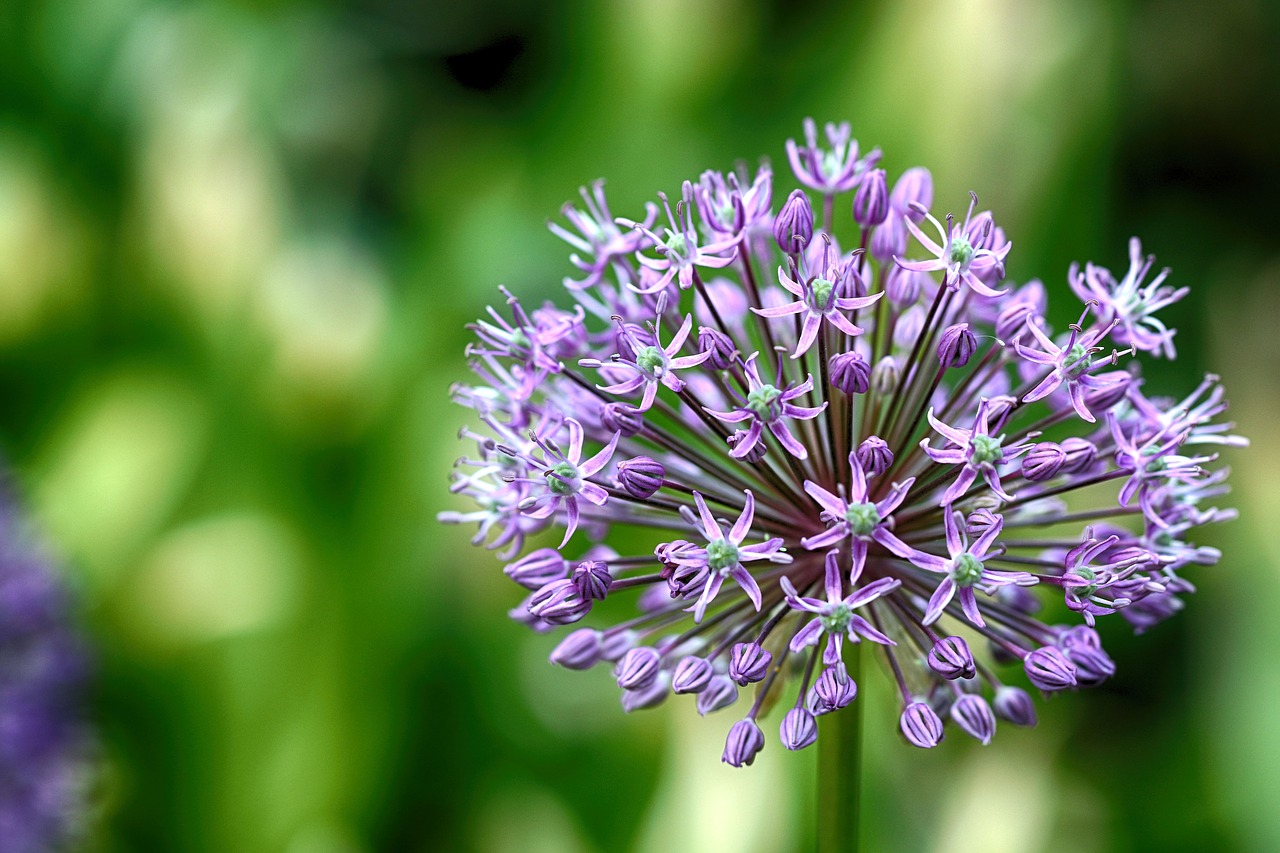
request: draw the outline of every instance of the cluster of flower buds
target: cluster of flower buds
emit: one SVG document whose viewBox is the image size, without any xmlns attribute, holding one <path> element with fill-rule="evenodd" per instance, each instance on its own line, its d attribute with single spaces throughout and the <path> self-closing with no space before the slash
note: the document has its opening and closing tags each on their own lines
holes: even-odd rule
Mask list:
<svg viewBox="0 0 1280 853">
<path fill-rule="evenodd" d="M 758 718 L 781 699 L 780 742 L 800 750 L 817 739 L 815 718 L 855 702 L 858 690 L 845 665 L 846 643 L 872 643 L 901 696 L 900 731 L 916 747 L 935 747 L 950 725 L 986 744 L 998 723 L 1033 726 L 1037 713 L 1024 684 L 1046 693 L 1099 684 L 1115 670 L 1094 629 L 1097 617 L 1119 612 L 1139 632 L 1178 610 L 1191 587 L 1184 570 L 1217 562 L 1218 551 L 1193 543 L 1195 528 L 1233 515 L 1209 504 L 1226 490 L 1216 448 L 1246 444 L 1217 419 L 1227 407 L 1212 375 L 1182 400 L 1148 394 L 1135 356 L 1174 357 L 1173 332 L 1153 315 L 1180 297 L 1132 240 L 1129 271 L 1120 278 L 1093 264 L 1070 270 L 1070 287 L 1083 301 L 1075 323 L 1056 331 L 1048 321 L 1045 286 L 1004 280 L 1011 242 L 972 195 L 964 217 L 934 216 L 931 174 L 912 167 L 891 184 L 877 149 L 863 154 L 847 126 L 809 123 L 804 144 L 787 142 L 790 165 L 800 184 L 774 212 L 772 173 L 707 174 L 635 219 L 614 218 L 598 184 L 551 229 L 571 245 L 578 276 L 564 280 L 574 307 L 526 307 L 513 296 L 478 324 L 468 357 L 479 382 L 453 393 L 478 421 L 462 433 L 477 449 L 456 470 L 452 490 L 475 499 L 476 509 L 442 514 L 445 521 L 478 523 L 475 542 L 499 550 L 509 576 L 529 593 L 511 615 L 539 632 L 587 620 L 601 599 L 633 594 L 630 618 L 571 630 L 550 655 L 552 662 L 575 670 L 610 664 L 627 710 L 652 707 L 674 695 L 691 694 L 702 715 L 733 705 L 749 689 L 746 712 L 729 733 L 722 760 L 749 765 L 765 742 Z M 620 527 L 647 530 L 652 550 L 609 547 Z M 549 544 L 519 558 L 525 541 L 554 527 Z"/>
</svg>

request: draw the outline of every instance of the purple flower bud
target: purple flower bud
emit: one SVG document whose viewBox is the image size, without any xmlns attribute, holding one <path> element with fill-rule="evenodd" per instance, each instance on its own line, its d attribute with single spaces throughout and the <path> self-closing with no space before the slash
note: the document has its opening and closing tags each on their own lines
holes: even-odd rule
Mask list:
<svg viewBox="0 0 1280 853">
<path fill-rule="evenodd" d="M 995 325 L 996 333 L 1000 339 L 1008 341 L 1021 334 L 1029 338 L 1029 333 L 1024 333 L 1027 320 L 1040 312 L 1035 302 L 1015 299 L 1001 310 L 997 317 Z"/>
<path fill-rule="evenodd" d="M 1088 407 L 1092 410 L 1104 411 L 1110 409 L 1126 397 L 1131 381 L 1127 372 L 1123 370 L 1107 372 L 1098 378 L 1109 380 L 1120 380 L 1113 382 L 1106 387 L 1094 390 L 1086 390 L 1085 396 Z"/>
<path fill-rule="evenodd" d="M 895 256 L 903 255 L 908 247 L 908 233 L 902 213 L 893 209 L 891 205 L 884 221 L 873 230 L 868 245 L 868 252 L 874 259 L 883 264 L 888 262 Z"/>
<path fill-rule="evenodd" d="M 872 370 L 871 379 L 871 386 L 878 395 L 886 396 L 894 392 L 898 385 L 900 371 L 897 363 L 893 356 L 884 356 Z"/>
<path fill-rule="evenodd" d="M 889 469 L 895 457 L 885 441 L 877 436 L 871 435 L 862 442 L 855 451 L 856 459 L 867 477 L 874 477 Z"/>
<path fill-rule="evenodd" d="M 613 582 L 612 576 L 606 563 L 600 560 L 588 560 L 580 563 L 575 569 L 571 578 L 583 599 L 597 601 L 605 598 Z"/>
<path fill-rule="evenodd" d="M 709 661 L 701 657 L 690 655 L 681 659 L 674 670 L 672 681 L 672 690 L 677 694 L 696 694 L 702 692 L 708 685 L 712 678 L 713 668 Z"/>
<path fill-rule="evenodd" d="M 601 659 L 607 661 L 617 661 L 629 650 L 634 647 L 638 636 L 632 631 L 605 632 L 601 639 Z"/>
<path fill-rule="evenodd" d="M 515 582 L 531 590 L 537 590 L 553 581 L 564 578 L 567 571 L 567 563 L 557 550 L 542 547 L 505 566 L 504 573 Z"/>
<path fill-rule="evenodd" d="M 634 690 L 624 690 L 621 697 L 621 703 L 624 711 L 628 713 L 637 710 L 652 708 L 662 703 L 669 693 L 668 679 L 664 676 L 652 680 L 646 687 Z"/>
<path fill-rule="evenodd" d="M 651 685 L 660 671 L 661 657 L 657 650 L 646 646 L 642 646 L 630 649 L 618 663 L 615 669 L 615 673 L 618 686 L 625 690 L 639 690 Z"/>
<path fill-rule="evenodd" d="M 731 705 L 738 699 L 738 689 L 731 679 L 723 675 L 718 675 L 712 677 L 704 689 L 697 695 L 696 706 L 698 713 L 703 716 Z"/>
<path fill-rule="evenodd" d="M 711 369 L 722 370 L 728 369 L 733 363 L 737 348 L 729 337 L 719 330 L 710 326 L 701 326 L 698 331 L 698 350 L 702 353 L 711 352 L 710 357 L 703 363 Z"/>
<path fill-rule="evenodd" d="M 780 739 L 784 747 L 789 750 L 798 750 L 808 746 L 815 742 L 817 738 L 817 725 L 815 717 L 804 708 L 797 707 L 792 709 L 785 715 L 780 727 Z"/>
<path fill-rule="evenodd" d="M 848 675 L 843 666 L 827 667 L 815 682 L 809 701 L 810 710 L 816 714 L 822 714 L 837 710 L 847 706 L 857 697 L 857 684 Z"/>
<path fill-rule="evenodd" d="M 1042 609 L 1042 603 L 1038 597 L 1026 588 L 1015 585 L 1007 585 L 999 588 L 996 592 L 995 597 L 1002 604 L 1018 612 L 1028 615 L 1034 615 Z"/>
<path fill-rule="evenodd" d="M 1075 665 L 1077 682 L 1082 686 L 1089 687 L 1096 686 L 1112 676 L 1116 670 L 1115 663 L 1101 647 L 1097 633 L 1086 626 L 1078 626 L 1063 633 L 1061 641 L 1063 653 Z"/>
<path fill-rule="evenodd" d="M 900 715 L 900 729 L 911 744 L 920 748 L 934 748 L 944 737 L 943 723 L 935 711 L 926 703 L 917 701 L 907 705 Z"/>
<path fill-rule="evenodd" d="M 974 511 L 965 519 L 965 528 L 967 533 L 976 538 L 980 536 L 996 524 L 1000 522 L 1000 518 L 991 509 L 983 507 Z"/>
<path fill-rule="evenodd" d="M 1029 727 L 1035 726 L 1037 722 L 1037 717 L 1033 701 L 1027 692 L 1019 688 L 1002 685 L 996 690 L 994 698 L 994 709 L 998 717 L 1018 726 Z"/>
<path fill-rule="evenodd" d="M 764 442 L 757 442 L 752 449 L 740 458 L 745 462 L 749 464 L 753 464 L 763 459 L 767 451 L 766 446 Z M 747 438 L 748 434 L 747 430 L 736 430 L 727 438 L 727 442 L 730 448 L 736 448 L 736 446 Z"/>
<path fill-rule="evenodd" d="M 807 195 L 801 189 L 796 189 L 788 197 L 775 220 L 773 233 L 777 244 L 784 253 L 797 254 L 804 250 L 812 239 L 814 223 L 814 214 Z"/>
<path fill-rule="evenodd" d="M 1058 648 L 1051 646 L 1044 646 L 1030 653 L 1024 660 L 1024 668 L 1032 684 L 1045 691 L 1055 691 L 1077 686 L 1076 667 Z"/>
<path fill-rule="evenodd" d="M 1097 453 L 1096 447 L 1086 439 L 1075 437 L 1069 437 L 1062 441 L 1061 446 L 1065 454 L 1063 469 L 1064 473 L 1078 473 L 1090 467 L 1096 459 Z"/>
<path fill-rule="evenodd" d="M 760 729 L 753 719 L 748 718 L 736 722 L 731 728 L 727 738 L 722 761 L 734 767 L 740 767 L 752 764 L 757 754 L 764 745 L 764 736 Z"/>
<path fill-rule="evenodd" d="M 966 694 L 957 699 L 950 709 L 950 716 L 959 728 L 985 745 L 989 743 L 994 735 L 996 727 L 996 719 L 989 704 L 980 695 Z"/>
<path fill-rule="evenodd" d="M 665 478 L 665 469 L 662 464 L 646 456 L 639 456 L 620 462 L 617 466 L 619 483 L 628 494 L 637 499 L 647 499 L 659 491 Z"/>
<path fill-rule="evenodd" d="M 927 661 L 930 668 L 944 678 L 951 680 L 960 678 L 971 679 L 976 675 L 976 665 L 965 640 L 957 636 L 949 636 L 940 639 L 934 643 L 927 656 Z"/>
<path fill-rule="evenodd" d="M 862 355 L 855 352 L 834 354 L 829 360 L 830 384 L 846 394 L 861 394 L 866 392 L 870 386 L 870 367 Z"/>
<path fill-rule="evenodd" d="M 903 173 L 895 184 L 890 196 L 890 203 L 895 209 L 904 213 L 916 222 L 921 221 L 925 215 L 912 209 L 911 203 L 917 203 L 927 209 L 931 206 L 933 198 L 933 187 L 931 173 L 925 167 L 914 167 Z"/>
<path fill-rule="evenodd" d="M 928 274 L 907 269 L 895 264 L 890 264 L 886 269 L 884 286 L 887 297 L 893 305 L 899 308 L 905 308 L 913 305 L 918 301 L 925 282 L 932 281 Z M 905 242 L 902 251 L 905 251 Z"/>
<path fill-rule="evenodd" d="M 937 355 L 941 364 L 946 367 L 962 367 L 966 365 L 977 350 L 977 339 L 967 323 L 959 323 L 947 327 L 942 333 L 937 349 Z"/>
<path fill-rule="evenodd" d="M 553 650 L 549 657 L 551 663 L 575 670 L 586 670 L 595 665 L 601 658 L 602 647 L 600 631 L 583 627 L 568 634 Z"/>
<path fill-rule="evenodd" d="M 1028 481 L 1039 482 L 1051 479 L 1061 471 L 1066 459 L 1066 454 L 1061 445 L 1053 442 L 1038 442 L 1023 458 L 1021 464 L 1021 472 Z"/>
<path fill-rule="evenodd" d="M 873 169 L 864 175 L 854 196 L 852 209 L 854 220 L 863 227 L 879 225 L 884 222 L 889 212 L 889 194 L 885 171 L 881 169 Z"/>
<path fill-rule="evenodd" d="M 528 609 L 531 614 L 544 621 L 553 624 L 570 624 L 583 618 L 591 609 L 593 602 L 582 598 L 575 583 L 569 579 L 560 579 L 547 584 L 536 591 L 529 600 Z"/>
<path fill-rule="evenodd" d="M 742 686 L 763 680 L 772 661 L 772 653 L 764 649 L 757 643 L 737 643 L 733 647 L 728 671 L 730 678 Z"/>
<path fill-rule="evenodd" d="M 615 402 L 606 404 L 601 408 L 600 419 L 601 423 L 607 431 L 620 433 L 624 437 L 631 437 L 640 433 L 644 425 L 644 414 L 631 406 L 621 403 Z"/>
</svg>

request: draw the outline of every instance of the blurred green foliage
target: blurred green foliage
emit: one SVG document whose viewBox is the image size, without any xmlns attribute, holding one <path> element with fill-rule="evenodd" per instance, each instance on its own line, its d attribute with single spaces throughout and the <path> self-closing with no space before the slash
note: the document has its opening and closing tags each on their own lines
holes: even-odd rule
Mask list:
<svg viewBox="0 0 1280 853">
<path fill-rule="evenodd" d="M 1253 447 L 1236 478 L 1242 518 L 1214 541 L 1228 552 L 1183 617 L 1137 641 L 1108 632 L 1121 673 L 1107 688 L 1045 704 L 1038 731 L 1004 733 L 985 751 L 960 743 L 923 755 L 897 741 L 888 692 L 869 678 L 868 850 L 1280 850 L 1280 742 L 1275 737 L 1280 549 L 1271 520 L 1280 509 L 1280 456 L 1274 445 L 1280 253 L 1268 209 L 1276 195 L 1277 9 L 1263 0 L 1218 3 L 1082 0 L 784 4 L 721 0 L 635 2 L 161 2 L 157 0 L 9 0 L 0 26 L 0 439 L 52 541 L 67 558 L 100 659 L 95 707 L 104 753 L 96 851 L 344 851 L 805 850 L 810 844 L 812 757 L 768 749 L 749 772 L 719 766 L 724 720 L 698 720 L 686 706 L 624 717 L 605 674 L 577 675 L 545 666 L 552 638 L 530 636 L 503 616 L 520 598 L 464 531 L 436 525 L 464 413 L 448 405 L 448 385 L 464 379 L 464 328 L 504 282 L 522 294 L 554 295 L 568 262 L 544 224 L 580 185 L 604 175 L 620 215 L 698 172 L 766 154 L 778 164 L 804 116 L 851 120 L 862 143 L 882 145 L 891 173 L 922 163 L 934 170 L 939 205 L 960 208 L 974 188 L 1013 237 L 1012 278 L 1042 277 L 1058 293 L 1071 259 L 1122 265 L 1131 232 L 1196 291 L 1171 313 L 1183 359 L 1151 370 L 1151 383 L 1177 393 L 1210 366 L 1224 374 Z"/>
</svg>

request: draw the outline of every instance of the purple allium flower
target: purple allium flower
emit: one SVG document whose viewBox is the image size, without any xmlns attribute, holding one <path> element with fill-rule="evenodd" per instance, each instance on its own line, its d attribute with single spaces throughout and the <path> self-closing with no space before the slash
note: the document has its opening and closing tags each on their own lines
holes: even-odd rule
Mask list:
<svg viewBox="0 0 1280 853">
<path fill-rule="evenodd" d="M 684 185 L 679 205 L 649 205 L 638 220 L 612 218 L 598 184 L 564 214 L 575 231 L 553 226 L 574 248 L 568 310 L 547 304 L 529 310 L 503 290 L 506 307 L 473 326 L 478 340 L 467 352 L 478 381 L 452 393 L 475 416 L 451 491 L 475 500 L 475 509 L 442 513 L 443 521 L 476 524 L 475 542 L 496 549 L 524 600 L 511 614 L 538 632 L 577 622 L 550 657 L 568 670 L 612 664 L 628 712 L 688 694 L 701 715 L 734 705 L 743 687 L 754 702 L 730 732 L 723 758 L 734 766 L 750 763 L 765 741 L 759 718 L 777 704 L 779 740 L 792 750 L 816 738 L 815 718 L 858 702 L 859 687 L 844 664 L 854 654 L 883 656 L 900 697 L 900 728 L 911 744 L 932 748 L 951 725 L 986 743 L 1000 720 L 1033 726 L 1037 714 L 1027 686 L 1049 691 L 1090 687 L 1116 674 L 1103 644 L 1104 621 L 1147 631 L 1185 607 L 1194 571 L 1219 561 L 1220 551 L 1197 541 L 1201 527 L 1235 517 L 1217 504 L 1228 488 L 1218 454 L 1247 444 L 1224 419 L 1225 393 L 1214 375 L 1185 395 L 1164 397 L 1144 382 L 1139 356 L 1173 357 L 1172 331 L 1156 314 L 1180 296 L 1132 243 L 1130 272 L 1118 281 L 1099 267 L 1072 268 L 1078 321 L 1058 336 L 1045 327 L 1051 294 L 1039 280 L 1003 284 L 1011 243 L 986 210 L 943 224 L 928 215 L 934 184 L 925 169 L 906 170 L 886 197 L 878 150 L 864 158 L 847 125 L 829 125 L 820 149 L 817 124 L 806 122 L 805 145 L 787 144 L 796 179 L 823 197 L 819 225 L 803 189 L 792 190 L 775 217 L 770 207 L 774 175 L 707 173 Z M 835 232 L 854 235 L 868 251 L 841 252 Z M 931 259 L 907 262 L 913 235 Z M 531 536 L 560 532 L 520 557 Z M 653 231 L 658 209 L 668 214 L 664 237 Z M 917 227 L 928 218 L 938 239 Z"/>
<path fill-rule="evenodd" d="M 84 718 L 87 653 L 71 624 L 71 608 L 60 576 L 31 538 L 6 484 L 0 494 L 0 848 L 17 853 L 34 853 L 71 849 L 85 828 L 92 744 Z"/>
</svg>

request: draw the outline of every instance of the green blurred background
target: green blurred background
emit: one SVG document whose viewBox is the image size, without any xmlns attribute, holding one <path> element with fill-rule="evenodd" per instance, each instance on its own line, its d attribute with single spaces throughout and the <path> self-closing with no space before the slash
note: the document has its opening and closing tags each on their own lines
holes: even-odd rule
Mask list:
<svg viewBox="0 0 1280 853">
<path fill-rule="evenodd" d="M 940 852 L 1280 850 L 1280 619 L 1280 453 L 1272 439 L 1280 405 L 1280 247 L 1272 208 L 1279 186 L 1280 10 L 1263 0 L 1128 2 L 1086 0 L 829 3 L 580 0 L 173 2 L 154 0 L 7 0 L 0 18 L 0 444 L 71 576 L 99 656 L 95 706 L 104 760 L 91 850 L 358 853 L 362 851 L 791 851 L 809 848 L 813 756 L 768 747 L 750 771 L 729 771 L 718 760 L 728 719 L 699 720 L 685 704 L 624 716 L 607 673 L 575 674 L 545 665 L 554 638 L 533 636 L 504 617 L 521 596 L 463 530 L 437 525 L 464 412 L 448 404 L 448 385 L 464 378 L 465 329 L 503 282 L 525 295 L 554 295 L 569 264 L 545 223 L 582 184 L 604 175 L 619 215 L 705 169 L 768 155 L 788 187 L 783 144 L 805 116 L 850 121 L 863 144 L 883 146 L 890 173 L 928 164 L 941 208 L 961 209 L 974 188 L 1014 239 L 1010 278 L 1044 277 L 1065 315 L 1067 263 L 1088 258 L 1122 269 L 1134 233 L 1194 294 L 1170 312 L 1182 358 L 1150 371 L 1157 389 L 1188 391 L 1207 368 L 1223 374 L 1251 450 L 1236 456 L 1238 521 L 1211 532 L 1225 559 L 1191 578 L 1201 589 L 1184 615 L 1135 641 L 1121 624 L 1103 630 L 1121 671 L 1107 687 L 1043 704 L 1038 730 L 1004 730 L 985 751 L 955 737 L 930 754 L 909 749 L 894 735 L 894 701 L 878 673 L 868 680 L 867 849 Z"/>
</svg>

